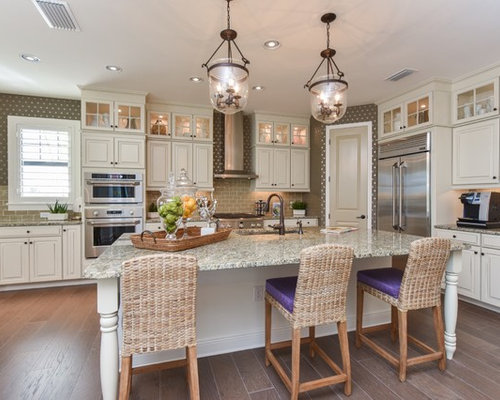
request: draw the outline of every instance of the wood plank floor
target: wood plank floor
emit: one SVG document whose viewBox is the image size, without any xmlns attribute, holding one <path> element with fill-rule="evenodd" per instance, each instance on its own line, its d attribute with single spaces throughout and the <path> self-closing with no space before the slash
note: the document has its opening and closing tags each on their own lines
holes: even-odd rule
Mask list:
<svg viewBox="0 0 500 400">
<path fill-rule="evenodd" d="M 96 287 L 91 285 L 60 288 L 0 293 L 0 400 L 41 399 L 100 400 L 99 363 L 99 328 L 96 310 Z M 433 363 L 410 368 L 406 384 L 400 383 L 395 370 L 389 364 L 365 347 L 356 350 L 353 345 L 353 333 L 349 334 L 353 379 L 353 392 L 350 399 L 500 399 L 500 393 L 500 315 L 460 301 L 458 328 L 459 350 L 444 372 L 440 372 Z M 264 400 L 289 399 L 289 394 L 272 368 L 265 368 L 263 348 L 198 359 L 199 367 L 201 398 L 205 400 Z M 136 400 L 174 399 L 179 400 L 189 398 L 183 369 L 178 369 L 134 376 L 132 398 Z M 409 327 L 412 334 L 434 344 L 431 312 L 410 312 Z M 311 359 L 304 348 L 301 360 L 301 379 L 314 379 L 330 374 L 328 367 L 318 358 Z M 333 386 L 302 394 L 299 398 L 311 400 L 344 398 L 342 386 Z M 317 339 L 335 361 L 340 363 L 340 355 L 336 336 Z M 388 335 L 381 333 L 373 336 L 390 351 L 395 353 L 397 349 L 390 341 Z M 281 362 L 289 369 L 291 360 L 289 350 L 276 352 Z M 412 348 L 409 355 L 417 353 Z"/>
</svg>

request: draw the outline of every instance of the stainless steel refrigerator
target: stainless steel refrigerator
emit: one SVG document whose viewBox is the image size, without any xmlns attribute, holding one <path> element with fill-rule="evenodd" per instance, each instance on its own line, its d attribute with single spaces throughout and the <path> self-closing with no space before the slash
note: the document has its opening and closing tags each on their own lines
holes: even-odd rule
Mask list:
<svg viewBox="0 0 500 400">
<path fill-rule="evenodd" d="M 423 236 L 431 236 L 430 195 L 430 153 L 431 149 L 430 132 L 379 144 L 378 180 L 377 229 L 387 231 L 396 231 Z"/>
</svg>

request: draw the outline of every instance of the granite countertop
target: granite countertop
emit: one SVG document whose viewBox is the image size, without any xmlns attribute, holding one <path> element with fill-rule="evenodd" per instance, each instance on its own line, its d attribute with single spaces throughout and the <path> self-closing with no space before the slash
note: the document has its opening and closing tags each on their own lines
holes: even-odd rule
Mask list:
<svg viewBox="0 0 500 400">
<path fill-rule="evenodd" d="M 307 247 L 324 243 L 335 243 L 348 245 L 354 247 L 355 258 L 362 258 L 408 254 L 410 243 L 420 237 L 406 234 L 380 231 L 355 231 L 338 235 L 320 233 L 320 228 L 304 228 L 304 235 L 290 234 L 283 236 L 267 234 L 257 235 L 240 235 L 233 231 L 227 240 L 213 244 L 179 252 L 176 254 L 189 254 L 197 257 L 200 271 L 204 271 L 293 264 L 298 264 L 300 251 Z M 103 279 L 120 277 L 122 262 L 135 257 L 154 254 L 165 254 L 161 252 L 133 248 L 129 238 L 131 234 L 124 234 L 98 258 L 91 262 L 85 270 L 83 276 L 88 279 Z M 462 245 L 454 242 L 453 250 L 462 250 Z"/>
<path fill-rule="evenodd" d="M 434 227 L 437 229 L 451 230 L 468 232 L 486 234 L 496 235 L 500 235 L 500 229 L 485 229 L 470 227 L 460 227 L 455 224 L 447 224 L 443 225 L 435 225 Z"/>
<path fill-rule="evenodd" d="M 305 216 L 296 217 L 292 216 L 285 216 L 285 219 L 319 219 L 319 217 L 317 216 L 311 216 L 307 215 Z M 146 219 L 146 223 L 161 223 L 160 218 L 154 218 L 152 219 Z M 279 217 L 267 216 L 265 215 L 261 217 L 265 220 L 279 220 Z M 192 222 L 202 222 L 202 221 L 199 217 L 190 218 Z"/>
<path fill-rule="evenodd" d="M 47 226 L 70 225 L 78 225 L 82 224 L 82 220 L 76 220 L 50 221 L 46 219 L 34 220 L 21 220 L 23 219 L 15 220 L 17 219 L 1 220 L 0 218 L 0 227 L 5 227 L 28 226 Z"/>
</svg>

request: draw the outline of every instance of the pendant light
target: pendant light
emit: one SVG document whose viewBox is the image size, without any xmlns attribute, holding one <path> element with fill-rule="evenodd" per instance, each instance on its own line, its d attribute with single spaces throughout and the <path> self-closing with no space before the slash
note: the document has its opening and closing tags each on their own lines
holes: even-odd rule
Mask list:
<svg viewBox="0 0 500 400">
<path fill-rule="evenodd" d="M 230 27 L 230 2 L 233 0 L 225 0 L 227 3 L 227 28 L 221 31 L 220 35 L 223 40 L 208 60 L 201 66 L 207 69 L 210 99 L 212 104 L 215 109 L 225 114 L 233 114 L 241 110 L 246 106 L 248 98 L 248 82 L 249 72 L 245 65 L 251 63 L 245 58 L 234 40 L 237 36 L 237 32 Z M 218 59 L 211 63 L 214 56 L 225 43 L 227 43 L 227 58 Z M 233 44 L 242 59 L 233 58 L 232 49 Z"/>
<path fill-rule="evenodd" d="M 348 84 L 344 79 L 344 73 L 340 71 L 333 58 L 336 53 L 336 50 L 330 48 L 330 25 L 336 18 L 335 13 L 328 13 L 321 16 L 321 21 L 327 25 L 327 48 L 320 53 L 322 60 L 310 79 L 304 86 L 310 93 L 311 114 L 317 120 L 326 124 L 330 124 L 342 118 L 346 111 L 347 105 L 347 92 Z M 316 74 L 326 60 L 326 75 L 314 79 Z"/>
</svg>

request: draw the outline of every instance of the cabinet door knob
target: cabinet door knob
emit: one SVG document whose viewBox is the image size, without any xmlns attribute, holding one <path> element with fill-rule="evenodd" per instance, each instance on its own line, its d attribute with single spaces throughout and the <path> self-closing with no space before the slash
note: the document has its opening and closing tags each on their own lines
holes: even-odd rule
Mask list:
<svg viewBox="0 0 500 400">
<path fill-rule="evenodd" d="M 293 182 L 291 185 L 292 186 L 294 186 Z"/>
<path fill-rule="evenodd" d="M 452 235 L 453 238 L 456 238 L 456 235 Z"/>
<path fill-rule="evenodd" d="M 495 108 L 493 108 L 493 111 L 497 111 L 498 110 L 495 106 Z"/>
<path fill-rule="evenodd" d="M 481 252 L 481 256 L 484 256 L 486 254 L 483 252 Z"/>
<path fill-rule="evenodd" d="M 196 137 L 196 135 L 193 135 L 193 137 Z"/>
<path fill-rule="evenodd" d="M 475 252 L 473 253 L 477 255 L 478 253 L 478 251 L 473 251 Z"/>
<path fill-rule="evenodd" d="M 32 244 L 34 243 L 30 241 L 29 243 Z"/>
<path fill-rule="evenodd" d="M 63 228 L 63 232 L 66 232 L 68 230 L 64 229 Z"/>
<path fill-rule="evenodd" d="M 111 165 L 113 165 L 113 162 L 110 162 Z"/>
<path fill-rule="evenodd" d="M 30 230 L 27 230 L 28 235 L 30 232 Z"/>
<path fill-rule="evenodd" d="M 24 242 L 25 245 L 29 244 L 27 243 L 29 242 Z"/>
<path fill-rule="evenodd" d="M 493 179 L 497 179 L 497 177 L 495 176 L 493 176 Z"/>
</svg>

